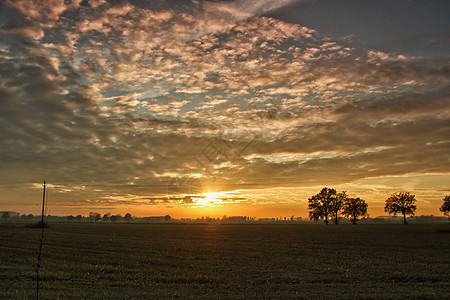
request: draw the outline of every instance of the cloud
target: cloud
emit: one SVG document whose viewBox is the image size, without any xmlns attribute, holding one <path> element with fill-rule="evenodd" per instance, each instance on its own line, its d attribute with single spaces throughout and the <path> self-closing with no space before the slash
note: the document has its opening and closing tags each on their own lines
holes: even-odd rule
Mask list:
<svg viewBox="0 0 450 300">
<path fill-rule="evenodd" d="M 67 5 L 65 0 L 49 0 L 44 3 L 44 2 L 37 0 L 15 0 L 17 1 L 6 0 L 4 5 L 8 8 L 13 8 L 19 11 L 26 16 L 31 19 L 37 20 L 56 20 L 66 9 L 71 8 L 78 8 L 81 0 L 73 1 L 68 1 Z"/>
<path fill-rule="evenodd" d="M 11 17 L 1 26 L 0 57 L 0 156 L 3 182 L 39 182 L 44 175 L 63 195 L 61 203 L 84 203 L 88 200 L 103 204 L 162 203 L 169 177 L 201 174 L 201 179 L 228 191 L 274 187 L 314 186 L 323 183 L 343 184 L 372 177 L 427 173 L 446 173 L 449 167 L 448 150 L 450 93 L 448 86 L 450 76 L 447 58 L 428 59 L 370 49 L 360 51 L 324 37 L 313 29 L 264 16 L 268 12 L 293 3 L 293 1 L 271 1 L 199 2 L 187 8 L 180 6 L 151 8 L 126 2 L 89 1 L 90 8 L 80 6 L 82 2 L 55 1 L 53 8 L 41 2 L 8 1 L 5 5 L 8 14 L 19 16 L 15 22 Z M 196 160 L 204 157 L 204 150 L 212 141 L 226 155 L 220 160 L 210 159 L 207 171 Z"/>
<path fill-rule="evenodd" d="M 207 11 L 219 11 L 228 13 L 236 17 L 237 20 L 241 20 L 250 16 L 261 15 L 272 11 L 302 1 L 298 0 L 283 0 L 279 1 L 259 0 L 237 0 L 230 2 L 204 2 L 204 5 Z"/>
</svg>

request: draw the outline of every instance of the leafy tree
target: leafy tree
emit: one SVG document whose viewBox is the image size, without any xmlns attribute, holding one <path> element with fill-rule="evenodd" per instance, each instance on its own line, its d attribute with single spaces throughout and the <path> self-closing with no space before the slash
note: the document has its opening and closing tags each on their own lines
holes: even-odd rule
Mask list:
<svg viewBox="0 0 450 300">
<path fill-rule="evenodd" d="M 329 225 L 328 224 L 328 219 L 332 212 L 333 204 L 336 200 L 335 201 L 336 195 L 336 189 L 330 189 L 325 187 L 317 194 L 308 199 L 309 205 L 308 203 L 309 218 L 316 221 L 319 219 L 325 218 L 325 224 Z"/>
<path fill-rule="evenodd" d="M 132 217 L 130 213 L 126 213 L 124 217 L 124 220 L 128 222 L 129 221 L 133 218 Z"/>
<path fill-rule="evenodd" d="M 333 218 L 336 225 L 338 224 L 339 216 L 341 210 L 344 202 L 348 197 L 348 196 L 344 190 L 343 192 L 336 194 L 336 197 L 332 198 L 331 203 L 331 213 Z"/>
<path fill-rule="evenodd" d="M 69 215 L 68 217 L 67 215 L 67 220 L 69 221 L 73 221 L 74 220 L 74 216 L 73 215 Z"/>
<path fill-rule="evenodd" d="M 400 193 L 393 194 L 386 200 L 385 207 L 384 211 L 394 215 L 394 216 L 399 213 L 402 213 L 404 221 L 404 224 L 407 224 L 406 215 L 414 215 L 417 208 L 416 203 L 415 195 L 413 195 L 408 192 L 398 192 Z"/>
<path fill-rule="evenodd" d="M 166 215 L 164 218 L 166 222 L 169 222 L 171 219 L 170 215 Z"/>
<path fill-rule="evenodd" d="M 34 218 L 34 215 L 30 214 L 26 215 L 27 214 L 22 214 L 21 217 L 21 219 L 26 220 L 30 220 Z"/>
<path fill-rule="evenodd" d="M 10 213 L 8 211 L 4 211 L 6 212 L 3 212 L 2 217 L 4 219 L 5 223 L 10 216 Z"/>
<path fill-rule="evenodd" d="M 76 218 L 78 222 L 80 222 L 82 218 L 82 215 L 77 215 Z"/>
<path fill-rule="evenodd" d="M 94 212 L 90 212 L 89 214 L 89 218 L 92 222 L 92 220 L 96 222 L 100 219 L 101 219 L 101 215 L 98 213 Z"/>
<path fill-rule="evenodd" d="M 106 213 L 108 214 L 104 214 L 102 218 L 103 221 L 108 221 L 110 219 L 111 215 L 110 213 Z"/>
<path fill-rule="evenodd" d="M 359 216 L 365 216 L 367 213 L 367 208 L 368 206 L 366 202 L 358 197 L 356 198 L 348 197 L 344 200 L 343 207 L 343 215 L 347 217 L 347 218 L 351 218 L 352 222 L 355 226 Z"/>
<path fill-rule="evenodd" d="M 110 218 L 111 221 L 114 222 L 119 221 L 123 218 L 122 217 L 119 213 L 118 215 L 112 215 Z"/>
<path fill-rule="evenodd" d="M 446 196 L 445 197 L 443 200 L 444 201 L 441 207 L 440 206 L 440 211 L 444 213 L 444 215 L 445 215 L 450 218 L 450 195 Z"/>
</svg>

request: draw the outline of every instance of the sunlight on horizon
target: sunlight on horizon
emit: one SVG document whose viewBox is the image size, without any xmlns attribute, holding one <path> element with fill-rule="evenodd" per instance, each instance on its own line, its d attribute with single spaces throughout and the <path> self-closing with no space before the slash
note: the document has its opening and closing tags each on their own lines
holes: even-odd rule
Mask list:
<svg viewBox="0 0 450 300">
<path fill-rule="evenodd" d="M 367 1 L 360 5 L 330 1 L 209 1 L 171 1 L 101 0 L 69 1 L 7 0 L 2 10 L 4 19 L 0 25 L 1 98 L 0 183 L 2 209 L 28 214 L 39 212 L 41 181 L 47 180 L 50 191 L 49 206 L 53 214 L 85 214 L 91 211 L 143 211 L 161 214 L 193 216 L 205 210 L 219 216 L 225 214 L 268 216 L 306 215 L 307 199 L 324 187 L 344 190 L 367 201 L 371 215 L 384 215 L 383 202 L 391 193 L 406 190 L 418 195 L 419 213 L 439 214 L 440 201 L 450 192 L 449 125 L 450 108 L 447 36 L 441 32 L 450 25 L 447 13 L 449 4 L 444 1 L 385 2 Z"/>
</svg>

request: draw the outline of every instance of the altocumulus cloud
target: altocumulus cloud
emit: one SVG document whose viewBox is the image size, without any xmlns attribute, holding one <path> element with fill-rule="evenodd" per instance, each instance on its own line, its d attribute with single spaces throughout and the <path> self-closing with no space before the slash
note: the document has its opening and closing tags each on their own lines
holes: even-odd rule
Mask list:
<svg viewBox="0 0 450 300">
<path fill-rule="evenodd" d="M 448 58 L 423 58 L 401 53 L 387 53 L 374 49 L 356 49 L 310 28 L 269 17 L 266 13 L 298 1 L 181 1 L 174 5 L 168 2 L 116 1 L 7 1 L 1 3 L 2 23 L 0 27 L 0 155 L 3 184 L 24 183 L 31 188 L 44 177 L 54 182 L 62 204 L 168 204 L 163 195 L 169 175 L 200 174 L 205 181 L 215 176 L 215 184 L 226 190 L 319 185 L 323 182 L 339 184 L 376 176 L 433 173 L 445 173 L 449 171 L 450 101 Z M 241 156 L 226 157 L 205 173 L 193 159 L 212 141 L 245 143 L 252 141 Z"/>
</svg>

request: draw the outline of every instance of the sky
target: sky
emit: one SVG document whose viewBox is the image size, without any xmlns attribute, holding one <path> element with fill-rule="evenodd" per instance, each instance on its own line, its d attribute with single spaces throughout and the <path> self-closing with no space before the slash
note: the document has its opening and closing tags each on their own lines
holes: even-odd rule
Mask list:
<svg viewBox="0 0 450 300">
<path fill-rule="evenodd" d="M 245 215 L 255 217 L 307 216 L 307 199 L 326 186 L 366 200 L 370 217 L 384 215 L 384 202 L 393 192 L 408 191 L 417 196 L 417 215 L 428 214 L 441 215 L 438 209 L 444 197 L 450 193 L 450 2 L 434 0 L 411 1 L 307 0 L 164 1 L 48 0 L 3 0 L 0 9 L 0 209 L 39 214 L 43 180 L 48 182 L 48 213 L 55 215 L 130 212 L 138 216 L 169 214 L 177 218 L 185 217 Z"/>
</svg>

